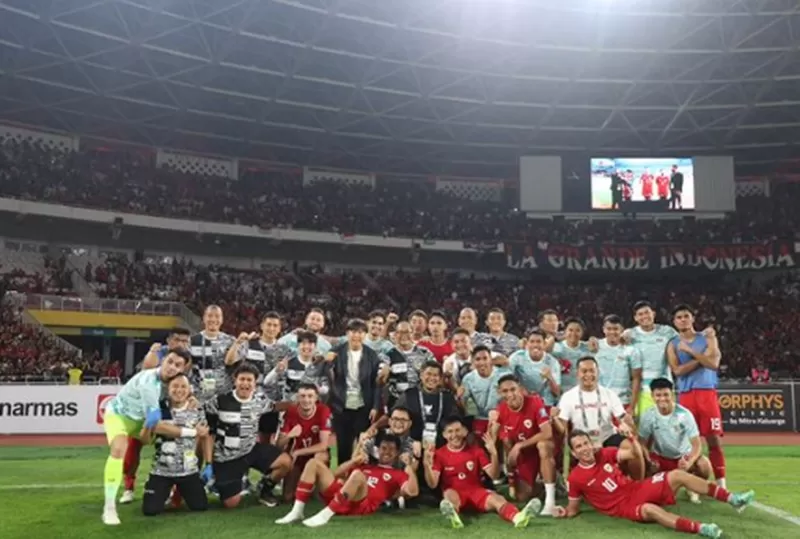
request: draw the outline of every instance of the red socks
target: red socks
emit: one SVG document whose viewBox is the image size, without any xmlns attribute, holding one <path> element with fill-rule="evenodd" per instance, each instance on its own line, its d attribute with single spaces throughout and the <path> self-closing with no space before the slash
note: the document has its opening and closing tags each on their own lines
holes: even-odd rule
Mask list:
<svg viewBox="0 0 800 539">
<path fill-rule="evenodd" d="M 715 479 L 721 479 L 725 478 L 725 459 L 722 447 L 717 445 L 718 446 L 709 446 L 709 459 L 712 465 Z"/>
<path fill-rule="evenodd" d="M 308 503 L 312 496 L 314 489 L 314 484 L 301 481 L 299 482 L 296 489 L 295 496 L 296 501 L 303 503 Z"/>
<path fill-rule="evenodd" d="M 509 522 L 513 522 L 514 517 L 520 512 L 514 505 L 510 503 L 506 503 L 499 509 L 498 513 L 501 518 Z"/>
<path fill-rule="evenodd" d="M 123 462 L 124 486 L 126 490 L 133 490 L 135 485 L 136 472 L 138 470 L 140 458 L 140 453 L 142 449 L 142 442 L 135 438 L 129 437 L 126 451 Z"/>
<path fill-rule="evenodd" d="M 701 525 L 700 523 L 687 518 L 679 517 L 676 522 L 675 530 L 681 532 L 686 533 L 695 534 L 699 533 Z"/>
<path fill-rule="evenodd" d="M 710 482 L 708 485 L 707 495 L 719 501 L 728 503 L 731 495 L 729 491 Z"/>
</svg>

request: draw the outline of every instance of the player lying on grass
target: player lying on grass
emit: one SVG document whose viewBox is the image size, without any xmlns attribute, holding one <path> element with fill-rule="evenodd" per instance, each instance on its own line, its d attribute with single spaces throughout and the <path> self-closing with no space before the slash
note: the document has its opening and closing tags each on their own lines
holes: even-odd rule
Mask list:
<svg viewBox="0 0 800 539">
<path fill-rule="evenodd" d="M 500 427 L 499 436 L 503 442 L 506 456 L 509 481 L 514 490 L 514 495 L 517 501 L 527 501 L 533 497 L 537 477 L 542 474 L 546 491 L 545 505 L 541 515 L 552 516 L 556 505 L 555 496 L 556 466 L 554 456 L 555 452 L 549 414 L 543 401 L 536 395 L 526 394 L 515 374 L 506 374 L 499 379 L 497 389 L 503 400 L 497 408 L 496 420 Z"/>
<path fill-rule="evenodd" d="M 349 516 L 366 515 L 374 513 L 387 501 L 399 494 L 408 497 L 418 496 L 418 486 L 416 476 L 416 461 L 406 453 L 399 456 L 405 470 L 401 470 L 396 467 L 401 444 L 396 436 L 384 433 L 378 446 L 379 458 L 378 464 L 368 464 L 368 456 L 362 452 L 356 453 L 352 459 L 342 464 L 333 472 L 324 463 L 317 459 L 310 459 L 306 464 L 297 486 L 295 500 L 292 510 L 284 517 L 276 521 L 277 524 L 288 524 L 302 520 L 304 525 L 311 527 L 318 527 L 324 525 L 335 515 Z M 304 520 L 304 509 L 316 488 L 327 506 L 312 517 Z"/>
<path fill-rule="evenodd" d="M 594 447 L 588 433 L 573 430 L 569 439 L 570 448 L 578 463 L 569 476 L 569 503 L 566 508 L 557 507 L 557 517 L 573 517 L 579 514 L 581 498 L 598 511 L 609 516 L 640 522 L 655 522 L 665 527 L 686 533 L 696 534 L 712 538 L 720 538 L 723 532 L 716 524 L 694 521 L 666 511 L 663 507 L 675 504 L 675 492 L 682 487 L 698 494 L 703 494 L 729 504 L 740 511 L 754 501 L 754 492 L 732 493 L 716 485 L 683 470 L 662 472 L 643 480 L 632 480 L 621 471 L 619 464 L 623 461 L 640 458 L 642 449 L 638 442 L 633 442 L 630 449 L 605 448 L 598 450 Z"/>
<path fill-rule="evenodd" d="M 228 508 L 236 507 L 241 500 L 243 478 L 251 468 L 260 471 L 265 477 L 260 496 L 260 503 L 273 508 L 278 502 L 271 493 L 275 486 L 292 468 L 292 458 L 274 445 L 260 442 L 258 428 L 261 415 L 274 411 L 276 405 L 264 394 L 256 391 L 256 381 L 259 375 L 258 369 L 248 363 L 243 363 L 236 368 L 232 374 L 234 390 L 217 396 L 206 403 L 206 413 L 210 431 L 215 438 L 213 460 L 214 485 L 224 506 Z M 213 471 L 208 465 L 203 471 L 203 477 L 208 481 Z"/>
<path fill-rule="evenodd" d="M 152 468 L 145 488 L 142 509 L 145 516 L 154 516 L 162 513 L 172 490 L 176 488 L 191 511 L 205 511 L 208 506 L 204 483 L 200 476 L 199 462 L 196 451 L 201 451 L 205 462 L 211 462 L 213 447 L 202 409 L 189 405 L 192 389 L 186 374 L 180 374 L 170 380 L 168 387 L 168 398 L 161 402 L 161 419 L 152 431 L 146 428 L 142 429 L 140 437 L 143 443 L 148 444 L 155 439 L 155 451 Z"/>
<path fill-rule="evenodd" d="M 495 438 L 491 429 L 483 436 L 487 454 L 481 447 L 467 444 L 468 429 L 460 417 L 451 417 L 445 421 L 443 435 L 447 443 L 436 451 L 432 444 L 425 447 L 423 460 L 425 481 L 432 490 L 441 487 L 443 496 L 440 506 L 441 513 L 448 518 L 453 528 L 463 528 L 463 523 L 459 514 L 462 510 L 470 510 L 483 513 L 488 512 L 497 512 L 503 519 L 512 523 L 518 528 L 524 528 L 541 508 L 541 502 L 534 498 L 521 511 L 497 492 L 485 488 L 482 481 L 482 473 L 486 473 L 492 480 L 498 477 L 500 468 Z"/>
<path fill-rule="evenodd" d="M 176 375 L 183 373 L 191 361 L 191 357 L 187 351 L 179 349 L 169 351 L 159 368 L 142 371 L 131 378 L 109 404 L 104 415 L 104 427 L 109 447 L 109 456 L 105 464 L 104 483 L 105 502 L 102 520 L 106 525 L 119 525 L 120 521 L 117 513 L 116 498 L 123 475 L 123 458 L 126 452 L 129 436 L 137 436 L 143 428 L 152 429 L 161 419 L 160 403 L 163 386 Z"/>
<path fill-rule="evenodd" d="M 282 493 L 285 501 L 289 502 L 295 498 L 295 493 L 299 479 L 309 460 L 316 459 L 327 465 L 330 459 L 329 446 L 331 427 L 331 413 L 329 408 L 319 401 L 318 387 L 312 383 L 301 383 L 298 387 L 296 397 L 296 403 L 289 406 L 285 413 L 276 445 L 291 456 L 293 464 L 292 470 L 284 480 Z"/>
<path fill-rule="evenodd" d="M 703 449 L 698 426 L 691 412 L 675 402 L 672 382 L 665 378 L 657 378 L 650 383 L 650 391 L 656 405 L 646 410 L 640 418 L 639 435 L 645 447 L 650 449 L 650 461 L 656 471 L 668 472 L 677 469 L 683 470 L 707 480 L 711 475 L 711 463 L 703 454 Z M 690 499 L 693 503 L 699 503 L 700 499 L 696 493 L 688 491 Z"/>
</svg>

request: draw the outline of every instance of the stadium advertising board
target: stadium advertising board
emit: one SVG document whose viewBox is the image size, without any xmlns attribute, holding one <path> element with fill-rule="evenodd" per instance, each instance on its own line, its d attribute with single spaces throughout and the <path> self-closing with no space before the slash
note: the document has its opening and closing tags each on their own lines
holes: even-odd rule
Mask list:
<svg viewBox="0 0 800 539">
<path fill-rule="evenodd" d="M 747 244 L 719 244 L 697 245 L 663 244 L 605 244 L 599 243 L 584 245 L 540 244 L 536 245 L 507 243 L 505 247 L 508 267 L 521 270 L 544 271 L 548 270 L 584 272 L 623 272 L 628 273 L 694 271 L 721 273 L 795 268 L 796 264 L 795 246 L 791 241 L 775 241 L 769 243 Z"/>
<path fill-rule="evenodd" d="M 722 385 L 718 391 L 718 400 L 722 414 L 724 430 L 732 432 L 771 432 L 794 431 L 795 424 L 796 405 L 792 386 L 788 384 L 772 384 L 770 385 Z"/>
<path fill-rule="evenodd" d="M 69 386 L 35 385 L 24 386 L 5 385 L 0 387 L 0 434 L 99 434 L 103 432 L 103 419 L 105 408 L 119 390 L 120 386 Z"/>
</svg>

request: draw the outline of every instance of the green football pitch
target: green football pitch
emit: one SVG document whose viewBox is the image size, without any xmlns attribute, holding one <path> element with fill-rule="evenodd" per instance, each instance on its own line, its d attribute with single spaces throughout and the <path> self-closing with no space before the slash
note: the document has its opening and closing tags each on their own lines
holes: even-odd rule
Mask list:
<svg viewBox="0 0 800 539">
<path fill-rule="evenodd" d="M 102 495 L 101 482 L 105 451 L 103 447 L 0 447 L 0 539 L 34 538 L 91 539 L 106 537 L 164 539 L 203 537 L 246 539 L 283 538 L 375 539 L 441 537 L 488 538 L 535 534 L 546 538 L 563 537 L 571 539 L 650 539 L 676 537 L 675 533 L 652 525 L 637 524 L 605 517 L 588 509 L 576 519 L 565 521 L 541 518 L 533 521 L 527 530 L 516 530 L 495 515 L 468 516 L 463 530 L 451 530 L 435 509 L 407 510 L 364 517 L 336 518 L 325 528 L 310 530 L 301 525 L 279 526 L 273 523 L 290 509 L 285 505 L 270 510 L 260 506 L 250 497 L 242 507 L 224 511 L 212 500 L 212 509 L 202 514 L 191 514 L 184 510 L 170 511 L 159 517 L 143 517 L 140 505 L 142 480 L 138 481 L 137 502 L 120 508 L 121 527 L 106 527 L 101 523 Z M 800 514 L 800 446 L 755 447 L 751 446 L 727 447 L 729 486 L 733 490 L 755 488 L 761 507 L 751 507 L 739 515 L 731 507 L 705 498 L 700 506 L 691 505 L 682 492 L 675 511 L 687 517 L 721 525 L 725 537 L 745 539 L 785 539 L 800 537 L 800 520 L 785 514 Z M 149 470 L 149 447 L 144 456 L 142 471 Z M 786 519 L 769 513 L 764 508 L 782 510 Z M 306 512 L 309 516 L 320 507 L 315 505 Z"/>
</svg>

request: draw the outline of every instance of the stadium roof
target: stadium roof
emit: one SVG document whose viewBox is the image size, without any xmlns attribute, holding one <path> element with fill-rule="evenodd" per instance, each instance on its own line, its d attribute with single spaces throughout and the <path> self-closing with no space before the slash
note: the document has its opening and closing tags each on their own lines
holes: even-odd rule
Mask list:
<svg viewBox="0 0 800 539">
<path fill-rule="evenodd" d="M 598 156 L 736 154 L 739 173 L 764 172 L 774 163 L 795 157 L 800 139 L 800 37 L 800 13 L 794 0 L 349 0 L 0 0 L 0 119 L 93 136 L 123 139 L 150 145 L 270 160 L 373 170 L 496 177 L 516 175 L 518 155 L 582 153 Z"/>
</svg>

